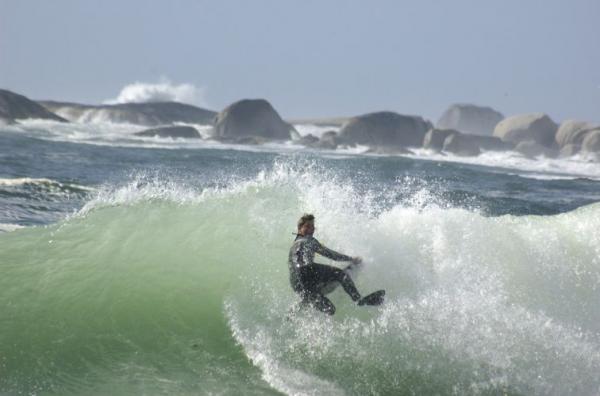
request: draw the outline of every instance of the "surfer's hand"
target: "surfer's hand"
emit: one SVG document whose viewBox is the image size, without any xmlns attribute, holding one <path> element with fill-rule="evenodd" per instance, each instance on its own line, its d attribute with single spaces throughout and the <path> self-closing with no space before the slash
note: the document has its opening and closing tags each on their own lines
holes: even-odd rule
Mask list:
<svg viewBox="0 0 600 396">
<path fill-rule="evenodd" d="M 362 258 L 358 256 L 352 258 L 352 263 L 354 264 L 358 264 L 362 263 Z"/>
</svg>

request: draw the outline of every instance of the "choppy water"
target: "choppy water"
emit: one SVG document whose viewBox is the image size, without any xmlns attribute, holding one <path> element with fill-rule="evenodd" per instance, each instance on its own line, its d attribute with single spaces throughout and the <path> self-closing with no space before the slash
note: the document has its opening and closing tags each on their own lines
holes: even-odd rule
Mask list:
<svg viewBox="0 0 600 396">
<path fill-rule="evenodd" d="M 34 122 L 22 127 L 8 127 L 0 132 L 0 259 L 0 394 L 110 395 L 147 394 L 444 394 L 598 395 L 600 388 L 600 167 L 584 161 L 532 161 L 506 154 L 467 160 L 423 154 L 407 157 L 376 157 L 343 152 L 312 153 L 290 145 L 244 150 L 234 146 L 208 146 L 201 142 L 123 138 L 113 126 L 84 126 L 68 127 Z M 317 238 L 334 249 L 365 258 L 365 267 L 356 279 L 360 291 L 386 288 L 388 298 L 382 307 L 358 308 L 340 291 L 331 296 L 339 311 L 331 318 L 309 310 L 287 320 L 285 315 L 296 300 L 289 287 L 286 260 L 297 218 L 306 211 L 317 215 Z"/>
</svg>

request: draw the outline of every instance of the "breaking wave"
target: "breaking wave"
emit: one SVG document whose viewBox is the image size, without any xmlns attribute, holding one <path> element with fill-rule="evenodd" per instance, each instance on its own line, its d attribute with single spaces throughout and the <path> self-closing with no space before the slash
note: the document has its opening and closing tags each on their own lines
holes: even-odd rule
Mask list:
<svg viewBox="0 0 600 396">
<path fill-rule="evenodd" d="M 597 394 L 600 390 L 600 233 L 600 205 L 594 204 L 561 215 L 485 217 L 476 211 L 440 204 L 426 188 L 402 196 L 401 202 L 384 199 L 388 191 L 359 191 L 344 179 L 321 169 L 292 167 L 280 164 L 250 180 L 229 182 L 226 186 L 201 189 L 161 180 L 103 188 L 75 215 L 53 226 L 22 229 L 0 235 L 0 304 L 0 344 L 4 346 L 0 362 L 0 393 L 19 394 L 139 393 L 152 394 L 242 393 L 331 394 Z M 366 266 L 356 279 L 361 292 L 386 288 L 388 299 L 382 307 L 355 307 L 341 291 L 331 295 L 339 313 L 330 318 L 309 310 L 288 318 L 288 310 L 297 301 L 288 284 L 286 260 L 296 218 L 305 211 L 317 216 L 317 237 L 331 248 L 364 258 Z M 390 189 L 404 190 L 403 180 Z"/>
</svg>

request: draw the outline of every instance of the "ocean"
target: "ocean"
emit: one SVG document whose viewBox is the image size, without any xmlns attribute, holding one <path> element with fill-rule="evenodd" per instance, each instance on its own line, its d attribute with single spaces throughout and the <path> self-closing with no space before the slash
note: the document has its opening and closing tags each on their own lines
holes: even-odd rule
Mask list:
<svg viewBox="0 0 600 396">
<path fill-rule="evenodd" d="M 529 160 L 513 152 L 487 153 L 469 159 L 419 151 L 403 156 L 365 154 L 360 149 L 315 152 L 290 143 L 240 147 L 202 140 L 131 137 L 134 126 L 107 124 L 67 124 L 32 120 L 0 129 L 0 395 L 600 395 L 600 164 L 577 158 Z M 338 311 L 332 318 L 311 309 L 289 314 L 297 299 L 288 282 L 287 255 L 297 220 L 304 212 L 316 215 L 316 237 L 328 247 L 365 260 L 354 280 L 362 293 L 385 288 L 387 301 L 380 307 L 358 307 L 340 290 L 330 296 Z M 299 124 L 298 131 L 318 135 L 324 128 Z"/>
</svg>

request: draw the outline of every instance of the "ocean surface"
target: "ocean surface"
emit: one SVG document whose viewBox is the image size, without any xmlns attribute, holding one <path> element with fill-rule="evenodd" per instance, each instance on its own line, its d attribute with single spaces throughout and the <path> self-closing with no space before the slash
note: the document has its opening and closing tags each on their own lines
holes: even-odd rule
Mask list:
<svg viewBox="0 0 600 396">
<path fill-rule="evenodd" d="M 462 158 L 419 151 L 410 156 L 379 156 L 360 153 L 365 149 L 314 152 L 290 143 L 261 146 L 235 146 L 203 141 L 131 137 L 136 126 L 103 124 L 62 124 L 44 121 L 23 121 L 21 125 L 0 127 L 0 395 L 599 395 L 600 387 L 600 164 L 576 158 L 565 160 L 530 160 L 513 153 L 486 153 L 476 158 Z M 306 212 L 316 214 L 316 237 L 331 249 L 363 257 L 365 264 L 354 280 L 362 293 L 386 288 L 388 300 L 380 307 L 356 307 L 341 290 L 330 295 L 338 311 L 332 318 L 310 309 L 288 315 L 297 300 L 288 283 L 287 254 L 298 217 Z M 298 131 L 317 135 L 328 129 L 299 124 Z"/>
</svg>

